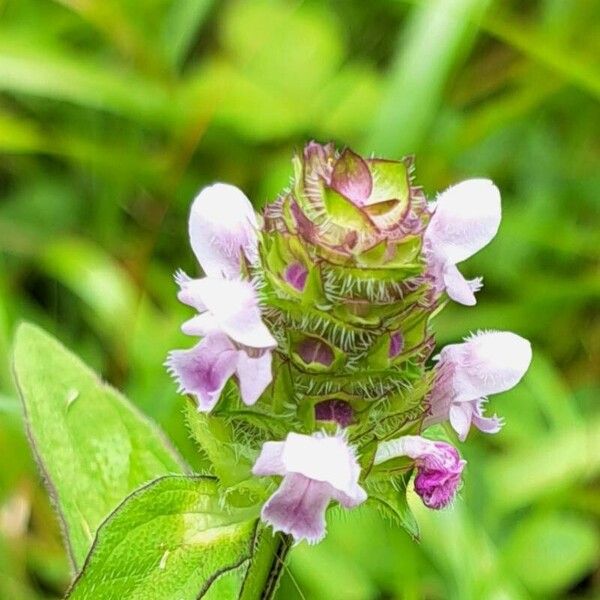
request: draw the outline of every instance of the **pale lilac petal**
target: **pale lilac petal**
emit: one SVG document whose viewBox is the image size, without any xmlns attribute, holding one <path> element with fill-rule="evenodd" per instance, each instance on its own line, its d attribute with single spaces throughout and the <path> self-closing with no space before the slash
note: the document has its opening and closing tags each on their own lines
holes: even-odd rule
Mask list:
<svg viewBox="0 0 600 600">
<path fill-rule="evenodd" d="M 470 257 L 490 242 L 496 234 L 501 220 L 501 203 L 499 191 L 491 181 L 486 179 L 471 179 L 450 187 L 439 195 L 435 204 L 435 210 L 425 234 L 425 239 L 432 253 L 445 264 L 456 264 Z"/>
<path fill-rule="evenodd" d="M 473 425 L 483 432 L 493 434 L 499 432 L 504 424 L 502 419 L 496 415 L 489 417 L 484 416 L 483 411 L 485 400 L 483 399 L 469 403 L 474 406 L 472 419 Z"/>
<path fill-rule="evenodd" d="M 201 296 L 198 291 L 199 283 L 202 279 L 180 278 L 176 278 L 176 281 L 180 287 L 180 289 L 177 295 L 178 300 L 183 303 L 194 308 L 199 312 L 203 312 L 207 310 L 207 307 L 203 301 Z"/>
<path fill-rule="evenodd" d="M 241 190 L 229 184 L 217 183 L 202 190 L 193 202 L 189 220 L 189 235 L 192 248 L 202 268 L 207 276 L 233 278 L 240 276 L 243 255 L 253 264 L 257 258 L 257 235 L 258 225 L 256 215 L 248 199 Z"/>
<path fill-rule="evenodd" d="M 378 444 L 373 464 L 377 465 L 401 456 L 407 456 L 413 459 L 419 458 L 431 450 L 432 441 L 420 436 L 404 436 L 396 439 L 382 442 Z"/>
<path fill-rule="evenodd" d="M 182 301 L 195 307 L 199 310 L 203 308 L 213 316 L 220 329 L 232 339 L 239 343 L 252 348 L 273 348 L 277 346 L 275 340 L 262 320 L 256 292 L 252 284 L 248 281 L 219 279 L 210 277 L 189 281 L 182 287 L 179 297 Z"/>
<path fill-rule="evenodd" d="M 226 382 L 234 373 L 237 360 L 237 351 L 226 336 L 217 334 L 208 336 L 190 350 L 175 350 L 169 353 L 167 364 L 168 369 L 179 385 L 179 391 L 196 397 L 200 411 L 210 411 L 215 405 Z"/>
<path fill-rule="evenodd" d="M 465 279 L 458 269 L 454 264 L 448 263 L 443 270 L 443 278 L 445 289 L 449 297 L 456 302 L 468 306 L 472 306 L 476 304 L 476 299 L 473 290 L 469 281 Z"/>
<path fill-rule="evenodd" d="M 463 343 L 450 346 L 448 351 L 442 349 L 440 365 L 445 361 L 451 361 L 454 366 L 453 389 L 455 402 L 474 400 L 511 389 L 521 380 L 528 368 L 532 357 L 531 345 L 527 340 L 511 332 L 491 331 L 477 333 Z"/>
<path fill-rule="evenodd" d="M 416 493 L 420 496 L 424 504 L 430 508 L 437 509 L 443 508 L 449 504 L 455 496 L 461 481 L 461 476 L 466 462 L 461 460 L 457 450 L 452 446 L 444 442 L 430 440 L 419 436 L 404 436 L 395 440 L 380 443 L 377 449 L 374 461 L 376 465 L 400 456 L 407 456 L 413 459 L 417 468 L 417 473 L 414 484 Z"/>
<path fill-rule="evenodd" d="M 238 377 L 242 401 L 247 405 L 253 405 L 258 399 L 272 381 L 272 356 L 270 351 L 266 351 L 260 356 L 256 357 L 252 357 L 241 350 L 238 355 L 238 360 L 236 369 L 236 373 Z"/>
<path fill-rule="evenodd" d="M 286 475 L 286 469 L 282 459 L 282 455 L 284 450 L 285 442 L 276 442 L 270 441 L 264 443 L 260 453 L 252 469 L 252 474 L 259 476 Z"/>
<path fill-rule="evenodd" d="M 212 314 L 208 312 L 203 313 L 195 316 L 182 324 L 181 329 L 184 334 L 192 336 L 205 336 L 215 332 L 219 331 L 219 324 Z"/>
<path fill-rule="evenodd" d="M 469 402 L 464 402 L 462 403 L 455 403 L 450 406 L 449 415 L 449 420 L 452 427 L 456 432 L 461 441 L 465 441 L 470 429 L 473 418 L 473 405 Z"/>
<path fill-rule="evenodd" d="M 284 478 L 280 487 L 264 506 L 262 513 L 263 520 L 272 525 L 275 531 L 283 531 L 292 535 L 297 540 L 306 539 L 311 542 L 318 542 L 325 533 L 325 511 L 331 499 L 336 500 L 347 508 L 352 508 L 365 501 L 367 496 L 363 488 L 358 484 L 360 469 L 353 451 L 342 435 L 329 436 L 318 432 L 311 436 L 289 433 L 285 441 L 276 443 L 266 442 L 252 470 L 257 475 L 282 474 Z"/>
<path fill-rule="evenodd" d="M 332 436 L 320 435 L 309 436 L 293 433 L 288 433 L 283 459 L 286 465 L 287 471 L 301 474 L 308 478 L 329 483 L 337 490 L 351 496 L 355 493 L 354 487 L 358 480 L 360 470 L 352 449 L 341 435 Z"/>
<path fill-rule="evenodd" d="M 331 488 L 329 484 L 307 478 L 300 474 L 293 473 L 285 476 L 279 489 L 271 496 L 262 509 L 261 516 L 262 520 L 272 526 L 275 532 L 280 531 L 293 536 L 297 542 L 304 539 L 311 543 L 318 543 L 324 536 L 326 531 L 325 512 L 331 497 Z"/>
<path fill-rule="evenodd" d="M 528 368 L 532 357 L 531 345 L 527 340 L 511 332 L 490 331 L 475 334 L 462 343 L 449 345 L 443 348 L 439 356 L 434 384 L 428 398 L 429 410 L 424 422 L 425 428 L 448 419 L 463 441 L 469 431 L 465 429 L 468 414 L 471 423 L 482 431 L 492 434 L 500 430 L 503 421 L 496 416 L 483 417 L 484 398 L 488 395 L 503 392 L 513 387 L 521 380 Z"/>
<path fill-rule="evenodd" d="M 368 496 L 366 492 L 360 485 L 356 484 L 344 492 L 332 488 L 332 498 L 337 501 L 343 506 L 348 509 L 354 508 L 365 502 Z"/>
<path fill-rule="evenodd" d="M 181 269 L 179 269 L 175 272 L 174 277 L 174 279 L 176 283 L 179 287 L 181 287 L 193 279 L 186 273 L 186 272 Z"/>
</svg>

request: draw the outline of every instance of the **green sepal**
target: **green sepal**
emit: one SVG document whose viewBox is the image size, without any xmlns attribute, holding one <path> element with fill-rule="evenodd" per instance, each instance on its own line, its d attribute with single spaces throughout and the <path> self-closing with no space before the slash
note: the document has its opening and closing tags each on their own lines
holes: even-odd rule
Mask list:
<svg viewBox="0 0 600 600">
<path fill-rule="evenodd" d="M 373 182 L 373 187 L 371 195 L 368 201 L 369 205 L 389 200 L 396 200 L 399 204 L 400 214 L 404 211 L 409 201 L 410 195 L 410 178 L 409 169 L 405 163 L 401 161 L 394 161 L 379 159 L 367 159 L 366 161 L 372 176 Z"/>
<path fill-rule="evenodd" d="M 303 332 L 292 330 L 288 330 L 288 336 L 291 360 L 304 371 L 316 373 L 333 372 L 339 370 L 346 360 L 346 356 L 344 352 L 321 337 L 313 335 L 307 335 Z M 321 363 L 315 362 L 306 363 L 296 350 L 298 345 L 308 338 L 315 340 L 319 343 L 323 344 L 332 352 L 332 362 L 328 366 Z"/>
<path fill-rule="evenodd" d="M 391 334 L 387 332 L 380 336 L 370 350 L 363 363 L 368 370 L 373 369 L 380 370 L 389 368 L 390 364 L 389 352 L 391 341 Z"/>
<path fill-rule="evenodd" d="M 374 234 L 375 230 L 373 224 L 367 217 L 364 212 L 341 194 L 331 188 L 323 187 L 323 200 L 328 219 L 336 225 L 351 231 L 356 230 L 362 234 Z M 337 242 L 341 244 L 345 241 L 341 239 Z"/>
<path fill-rule="evenodd" d="M 263 260 L 263 270 L 262 274 L 267 280 L 273 290 L 280 295 L 292 298 L 302 304 L 315 304 L 325 300 L 321 284 L 319 269 L 300 240 L 296 237 L 281 233 L 274 233 L 263 236 L 263 243 L 260 247 Z M 294 262 L 300 262 L 307 270 L 307 276 L 304 288 L 301 292 L 285 281 L 284 276 L 285 269 Z M 268 304 L 268 295 L 264 294 L 266 303 Z"/>
<path fill-rule="evenodd" d="M 386 262 L 385 259 L 388 252 L 388 240 L 383 240 L 372 247 L 356 255 L 356 261 L 360 266 L 369 267 L 377 267 L 382 265 Z"/>
<path fill-rule="evenodd" d="M 334 305 L 332 309 L 332 313 L 337 318 L 348 322 L 356 326 L 371 328 L 380 326 L 382 320 L 377 306 L 364 302 L 353 302 L 349 301 L 341 304 Z"/>
<path fill-rule="evenodd" d="M 393 477 L 379 478 L 374 479 L 370 478 L 365 482 L 365 487 L 368 494 L 368 498 L 367 503 L 373 506 L 385 517 L 405 529 L 410 536 L 415 540 L 419 539 L 419 529 L 417 521 L 408 504 L 406 495 L 408 482 L 410 481 L 411 471 L 409 470 L 404 473 Z"/>
<path fill-rule="evenodd" d="M 274 379 L 272 387 L 271 404 L 272 413 L 278 416 L 289 412 L 286 407 L 295 405 L 294 390 L 289 362 L 284 360 L 278 353 L 275 353 L 273 359 L 273 367 Z"/>
<path fill-rule="evenodd" d="M 385 264 L 385 268 L 396 268 L 401 269 L 407 265 L 414 265 L 419 264 L 419 256 L 421 252 L 422 244 L 422 239 L 418 236 L 410 236 L 405 238 L 399 243 L 395 244 L 389 258 Z M 424 265 L 422 267 L 424 270 Z"/>
<path fill-rule="evenodd" d="M 199 412 L 196 407 L 194 402 L 190 400 L 185 405 L 184 414 L 192 437 L 207 457 L 212 467 L 212 473 L 216 476 L 225 501 L 232 507 L 245 507 L 258 505 L 265 497 L 266 491 L 263 481 L 254 477 L 251 471 L 257 452 L 250 446 L 236 441 L 233 428 L 226 418 Z"/>
</svg>

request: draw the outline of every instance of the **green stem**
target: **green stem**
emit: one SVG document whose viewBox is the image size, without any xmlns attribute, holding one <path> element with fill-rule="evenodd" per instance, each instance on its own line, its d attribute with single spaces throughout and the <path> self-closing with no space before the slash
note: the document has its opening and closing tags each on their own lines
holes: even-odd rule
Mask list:
<svg viewBox="0 0 600 600">
<path fill-rule="evenodd" d="M 278 540 L 277 547 L 274 554 L 273 559 L 267 580 L 261 596 L 261 600 L 272 600 L 274 597 L 278 587 L 283 571 L 287 557 L 292 545 L 292 540 L 290 536 L 279 535 Z"/>
<path fill-rule="evenodd" d="M 272 600 L 278 587 L 288 553 L 292 544 L 292 537 L 285 535 L 272 533 L 270 529 L 259 523 L 257 531 L 255 547 L 251 563 L 246 576 L 239 600 Z"/>
</svg>

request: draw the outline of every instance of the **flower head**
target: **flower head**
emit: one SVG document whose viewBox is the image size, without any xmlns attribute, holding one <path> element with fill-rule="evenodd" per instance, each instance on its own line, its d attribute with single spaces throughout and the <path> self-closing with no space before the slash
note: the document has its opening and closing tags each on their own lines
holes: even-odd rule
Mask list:
<svg viewBox="0 0 600 600">
<path fill-rule="evenodd" d="M 379 464 L 400 456 L 407 456 L 414 459 L 417 472 L 414 483 L 415 490 L 427 507 L 434 509 L 440 509 L 446 507 L 453 499 L 460 484 L 462 474 L 466 461 L 461 459 L 456 448 L 444 442 L 431 440 L 418 436 L 405 436 L 395 440 L 380 443 L 377 450 L 374 463 Z"/>
<path fill-rule="evenodd" d="M 290 534 L 298 541 L 304 539 L 314 544 L 322 539 L 326 532 L 325 512 L 331 500 L 335 500 L 347 508 L 353 508 L 366 500 L 366 493 L 358 483 L 360 469 L 352 449 L 341 435 L 328 436 L 317 432 L 311 436 L 289 433 L 284 442 L 266 442 L 253 468 L 253 474 L 261 476 L 278 475 L 284 477 L 280 487 L 264 505 L 261 516 L 264 521 L 272 526 L 274 530 Z"/>
<path fill-rule="evenodd" d="M 425 233 L 425 245 L 431 272 L 439 291 L 445 289 L 452 300 L 467 305 L 473 305 L 477 302 L 473 293 L 481 289 L 481 278 L 467 281 L 456 268 L 456 264 L 465 260 L 487 245 L 494 237 L 499 227 L 501 216 L 500 193 L 494 184 L 488 179 L 470 179 L 462 182 L 447 189 L 438 196 L 430 222 Z"/>
<path fill-rule="evenodd" d="M 464 441 L 472 424 L 481 430 L 490 433 L 498 432 L 503 422 L 496 416 L 489 418 L 483 415 L 483 406 L 488 395 L 502 392 L 512 388 L 521 380 L 528 368 L 532 357 L 531 345 L 527 340 L 511 332 L 490 331 L 474 334 L 463 343 L 449 345 L 442 349 L 436 369 L 436 379 L 429 399 L 430 405 L 430 413 L 425 422 L 426 426 L 449 419 L 460 439 Z"/>
<path fill-rule="evenodd" d="M 245 194 L 235 186 L 222 183 L 217 183 L 203 189 L 196 198 L 192 206 L 189 221 L 189 235 L 192 248 L 206 275 L 212 277 L 234 278 L 239 276 L 244 257 L 252 264 L 257 260 L 258 224 L 253 208 Z"/>
<path fill-rule="evenodd" d="M 412 163 L 410 159 L 395 161 L 362 157 L 347 148 L 340 152 L 331 144 L 322 145 L 311 141 L 295 159 L 295 179 L 291 192 L 266 209 L 267 229 L 297 232 L 302 239 L 336 262 L 350 258 L 360 263 L 392 266 L 415 257 L 406 254 L 406 246 L 401 251 L 399 246 L 407 241 L 416 247 L 415 236 L 422 232 L 428 217 L 425 197 L 420 189 L 412 186 Z"/>
<path fill-rule="evenodd" d="M 276 492 L 270 479 L 261 480 L 271 496 L 262 508 L 262 520 L 299 540 L 318 541 L 326 534 L 325 512 L 332 500 L 350 508 L 366 501 L 359 465 L 371 463 L 374 440 L 389 440 L 408 432 L 415 434 L 379 444 L 375 459 L 376 464 L 397 456 L 406 457 L 363 474 L 374 500 L 385 501 L 399 491 L 396 479 L 381 479 L 381 471 L 399 473 L 415 467 L 414 490 L 431 509 L 445 507 L 455 496 L 465 464 L 454 447 L 415 435 L 432 424 L 448 420 L 463 440 L 472 425 L 490 433 L 500 429 L 501 419 L 483 415 L 487 396 L 511 388 L 524 375 L 532 355 L 528 341 L 508 332 L 486 332 L 443 349 L 436 365 L 429 364 L 435 345 L 432 317 L 445 306 L 444 295 L 464 304 L 475 305 L 475 293 L 481 286 L 481 279 L 466 280 L 456 266 L 485 246 L 495 235 L 501 218 L 500 193 L 489 179 L 470 179 L 446 190 L 431 204 L 414 181 L 412 157 L 396 161 L 359 155 L 348 148 L 310 142 L 294 156 L 291 184 L 257 216 L 241 190 L 221 183 L 203 190 L 193 204 L 190 217 L 190 240 L 206 277 L 197 280 L 178 273 L 179 299 L 197 311 L 182 327 L 185 333 L 202 339 L 190 350 L 174 350 L 167 363 L 182 392 L 194 395 L 201 411 L 212 411 L 222 394 L 228 396 L 215 415 L 219 427 L 204 427 L 198 441 L 214 461 L 215 473 L 226 479 L 217 450 L 223 438 L 229 440 L 240 458 L 258 454 L 252 473 L 281 478 Z M 241 484 L 234 497 L 256 497 L 257 481 L 248 487 L 246 467 L 228 483 Z M 237 382 L 244 411 L 225 386 L 232 377 Z"/>
</svg>

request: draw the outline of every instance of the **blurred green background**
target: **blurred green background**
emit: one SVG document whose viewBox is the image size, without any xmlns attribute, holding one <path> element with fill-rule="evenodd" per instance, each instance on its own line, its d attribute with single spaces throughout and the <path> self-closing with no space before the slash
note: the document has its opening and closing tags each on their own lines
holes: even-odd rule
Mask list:
<svg viewBox="0 0 600 600">
<path fill-rule="evenodd" d="M 419 545 L 368 510 L 331 514 L 330 533 L 324 544 L 295 548 L 279 596 L 290 600 L 600 598 L 600 342 L 598 250 L 600 246 L 600 2 L 592 0 L 433 0 L 427 1 L 361 0 L 0 0 L 0 600 L 59 598 L 70 578 L 58 528 L 26 442 L 10 368 L 10 347 L 15 326 L 22 318 L 37 322 L 59 337 L 166 428 L 192 464 L 196 455 L 181 423 L 182 401 L 161 365 L 169 348 L 187 344 L 178 329 L 187 311 L 176 303 L 172 274 L 177 267 L 197 270 L 186 236 L 188 206 L 198 188 L 219 179 L 235 183 L 260 207 L 289 182 L 291 152 L 312 137 L 395 158 L 416 153 L 417 179 L 430 195 L 469 175 L 491 177 L 503 192 L 504 220 L 496 240 L 461 269 L 467 275 L 484 274 L 486 285 L 475 308 L 451 306 L 436 321 L 439 344 L 455 341 L 477 328 L 509 328 L 533 340 L 535 359 L 524 383 L 492 403 L 508 422 L 501 434 L 486 437 L 475 431 L 461 448 L 469 463 L 464 489 L 452 509 L 434 514 L 415 507 L 422 532 Z"/>
</svg>

